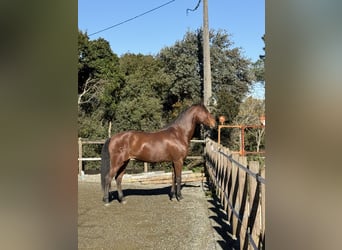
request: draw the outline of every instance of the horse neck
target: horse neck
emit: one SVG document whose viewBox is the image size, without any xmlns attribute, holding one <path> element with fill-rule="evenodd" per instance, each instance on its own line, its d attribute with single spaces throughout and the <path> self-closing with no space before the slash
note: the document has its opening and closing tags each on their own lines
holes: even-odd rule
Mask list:
<svg viewBox="0 0 342 250">
<path fill-rule="evenodd" d="M 196 117 L 193 117 L 196 115 L 192 112 L 188 115 L 184 116 L 184 120 L 183 120 L 177 124 L 178 126 L 181 130 L 187 142 L 189 142 L 192 138 L 193 137 L 196 125 Z"/>
</svg>

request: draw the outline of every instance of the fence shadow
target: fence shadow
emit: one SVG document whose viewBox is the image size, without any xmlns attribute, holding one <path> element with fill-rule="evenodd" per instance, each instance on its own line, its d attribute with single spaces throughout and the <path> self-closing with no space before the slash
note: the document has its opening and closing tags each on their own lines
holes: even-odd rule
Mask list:
<svg viewBox="0 0 342 250">
<path fill-rule="evenodd" d="M 207 200 L 210 205 L 209 205 L 213 215 L 209 216 L 209 219 L 213 221 L 215 225 L 214 227 L 213 225 L 214 230 L 220 235 L 222 239 L 221 240 L 217 240 L 217 244 L 223 249 L 229 250 L 240 249 L 240 247 L 239 240 L 234 239 L 231 235 L 232 235 L 232 229 L 230 225 L 229 224 L 228 217 L 224 210 L 224 209 L 219 200 L 213 189 L 209 187 L 209 190 L 211 190 L 211 198 Z"/>
</svg>

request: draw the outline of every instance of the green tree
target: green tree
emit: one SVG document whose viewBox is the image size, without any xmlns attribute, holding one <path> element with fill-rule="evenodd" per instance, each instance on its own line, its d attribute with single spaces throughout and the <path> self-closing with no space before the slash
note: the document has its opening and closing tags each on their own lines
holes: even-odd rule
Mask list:
<svg viewBox="0 0 342 250">
<path fill-rule="evenodd" d="M 107 128 L 111 121 L 115 110 L 116 101 L 115 94 L 120 88 L 121 82 L 121 76 L 119 70 L 119 58 L 111 50 L 108 42 L 101 38 L 94 40 L 90 40 L 87 34 L 79 30 L 78 39 L 78 127 L 79 125 L 78 133 L 79 137 L 91 139 L 100 139 L 105 138 L 108 134 Z M 94 156 L 99 154 L 101 150 L 100 145 L 90 147 L 86 146 L 83 149 L 86 156 Z M 85 166 L 86 169 L 98 167 L 98 163 L 94 162 L 87 162 Z"/>
<path fill-rule="evenodd" d="M 264 59 L 258 59 L 253 65 L 253 70 L 256 78 L 256 82 L 263 82 L 263 83 L 265 82 L 264 75 Z"/>
<path fill-rule="evenodd" d="M 108 42 L 102 38 L 95 40 L 91 41 L 86 33 L 79 31 L 78 40 L 78 91 L 79 95 L 83 93 L 83 98 L 89 102 L 89 93 L 95 96 L 98 89 L 99 85 L 103 85 L 104 83 L 109 81 L 113 82 L 116 78 L 117 72 L 117 68 L 119 57 L 111 51 L 110 46 Z M 81 102 L 87 102 L 81 100 Z"/>
<path fill-rule="evenodd" d="M 255 99 L 252 97 L 248 97 L 240 106 L 238 115 L 234 118 L 234 124 L 245 125 L 261 125 L 260 121 L 260 117 L 265 114 L 265 100 Z M 245 147 L 247 151 L 255 151 L 259 152 L 260 148 L 264 148 L 265 138 L 264 139 L 265 131 L 265 127 L 261 128 L 256 128 L 246 129 L 245 134 Z M 238 139 L 235 134 L 235 143 Z"/>
<path fill-rule="evenodd" d="M 264 55 L 260 55 L 258 60 L 253 64 L 253 69 L 256 79 L 257 82 L 261 82 L 264 83 L 265 81 L 265 71 L 264 67 L 265 63 L 265 53 Z M 264 42 L 265 44 L 265 34 L 263 37 L 262 35 L 262 39 Z M 265 52 L 265 47 L 263 49 Z"/>
<path fill-rule="evenodd" d="M 187 32 L 183 39 L 181 41 L 177 41 L 173 46 L 163 48 L 157 56 L 159 60 L 163 63 L 165 72 L 170 76 L 171 84 L 168 94 L 165 101 L 165 110 L 171 111 L 175 108 L 184 108 L 190 99 L 191 102 L 199 102 L 202 97 L 202 78 L 200 73 L 201 67 L 200 69 L 199 53 L 200 47 L 199 47 L 197 34 L 192 32 Z"/>
<path fill-rule="evenodd" d="M 93 131 L 92 137 L 103 137 L 104 135 L 102 129 L 98 130 L 98 127 L 108 123 L 112 119 L 117 102 L 115 97 L 122 83 L 122 77 L 119 71 L 119 59 L 117 55 L 113 53 L 108 42 L 101 38 L 94 40 L 90 40 L 87 34 L 79 30 L 78 41 L 78 85 L 79 125 L 79 136 L 84 137 L 90 134 L 86 130 Z M 86 123 L 87 119 L 93 121 L 92 123 Z"/>
<path fill-rule="evenodd" d="M 231 48 L 232 44 L 227 33 L 223 31 L 220 31 L 216 33 L 211 32 L 211 38 L 212 42 L 211 49 L 211 57 L 213 85 L 214 91 L 218 92 L 222 89 L 227 89 L 234 95 L 240 98 L 246 93 L 248 85 L 252 79 L 252 77 L 250 74 L 250 70 L 248 69 L 250 62 L 242 56 L 239 48 Z"/>
<path fill-rule="evenodd" d="M 159 61 L 157 61 L 153 56 L 140 54 L 136 55 L 127 53 L 120 58 L 120 70 L 123 75 L 123 84 L 119 96 L 119 103 L 116 110 L 115 119 L 115 125 L 114 132 L 132 129 L 141 130 L 154 130 L 161 127 L 163 124 L 162 113 L 163 115 L 163 107 L 162 103 L 169 89 L 170 84 L 169 77 L 163 70 Z"/>
<path fill-rule="evenodd" d="M 217 32 L 210 30 L 210 37 L 211 65 L 213 95 L 217 101 L 214 112 L 219 115 L 226 115 L 232 121 L 238 110 L 239 105 L 248 92 L 249 87 L 254 79 L 254 75 L 251 69 L 251 62 L 243 57 L 239 48 L 231 48 L 232 44 L 226 32 L 221 30 Z M 203 85 L 203 75 L 202 30 L 199 29 L 194 32 L 188 31 L 182 40 L 176 42 L 174 46 L 163 48 L 157 56 L 163 63 L 166 71 L 171 77 L 172 82 L 167 101 L 168 110 L 173 110 L 174 106 L 183 106 L 184 103 L 193 102 L 198 102 L 202 99 Z"/>
</svg>

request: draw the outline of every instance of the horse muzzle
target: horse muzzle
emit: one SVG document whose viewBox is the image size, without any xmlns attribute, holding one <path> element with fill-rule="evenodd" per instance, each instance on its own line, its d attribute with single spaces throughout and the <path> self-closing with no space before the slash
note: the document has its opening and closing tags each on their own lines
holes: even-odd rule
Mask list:
<svg viewBox="0 0 342 250">
<path fill-rule="evenodd" d="M 216 121 L 214 120 L 210 120 L 209 125 L 210 128 L 215 128 L 216 126 Z"/>
</svg>

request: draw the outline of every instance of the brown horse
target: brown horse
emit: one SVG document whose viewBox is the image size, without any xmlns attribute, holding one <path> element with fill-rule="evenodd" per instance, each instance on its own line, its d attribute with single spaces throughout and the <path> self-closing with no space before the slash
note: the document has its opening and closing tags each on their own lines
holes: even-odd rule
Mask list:
<svg viewBox="0 0 342 250">
<path fill-rule="evenodd" d="M 203 104 L 197 105 L 193 105 L 180 114 L 178 118 L 172 123 L 160 130 L 155 132 L 129 131 L 119 133 L 107 139 L 102 149 L 101 183 L 104 194 L 103 201 L 109 204 L 109 191 L 111 182 L 114 176 L 117 184 L 118 198 L 120 202 L 124 201 L 124 198 L 121 186 L 122 178 L 125 172 L 125 169 L 130 159 L 134 159 L 146 162 L 154 163 L 159 162 L 173 162 L 172 183 L 170 197 L 171 201 L 175 194 L 178 201 L 182 199 L 181 190 L 181 175 L 183 162 L 187 155 L 190 141 L 194 133 L 195 128 L 197 124 L 203 124 L 212 128 L 216 126 L 216 122 L 214 118 L 209 112 Z M 174 189 L 177 184 L 177 190 Z"/>
</svg>

